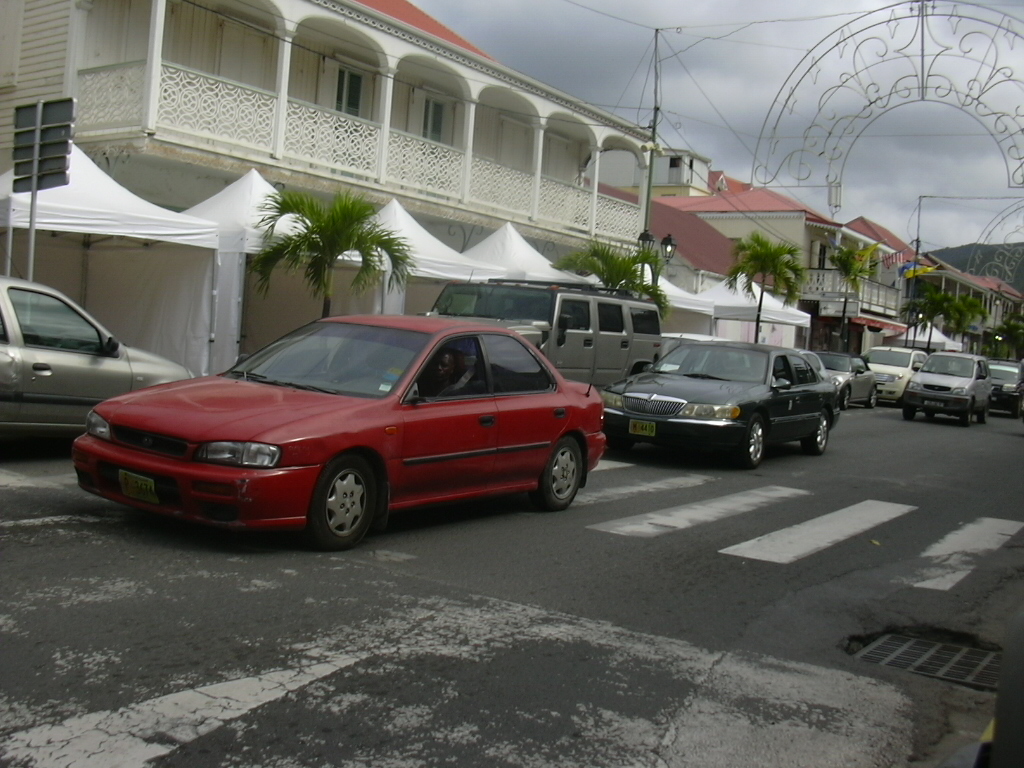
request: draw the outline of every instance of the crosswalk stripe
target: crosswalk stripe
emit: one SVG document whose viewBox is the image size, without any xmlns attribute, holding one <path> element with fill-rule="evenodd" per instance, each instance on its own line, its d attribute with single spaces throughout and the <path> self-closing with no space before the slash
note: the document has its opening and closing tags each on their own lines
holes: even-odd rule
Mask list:
<svg viewBox="0 0 1024 768">
<path fill-rule="evenodd" d="M 912 506 L 881 501 L 867 500 L 797 525 L 782 529 L 721 550 L 720 553 L 782 564 L 787 564 L 820 551 L 838 542 L 916 509 Z"/>
<path fill-rule="evenodd" d="M 914 587 L 937 590 L 949 590 L 970 573 L 974 565 L 972 556 L 983 554 L 999 548 L 1011 537 L 1024 528 L 1024 523 L 1013 521 L 983 517 L 952 532 L 923 552 L 921 556 L 933 560 L 933 564 L 925 569 L 923 575 L 929 577 L 912 583 Z"/>
<path fill-rule="evenodd" d="M 589 526 L 588 528 L 626 536 L 652 537 L 687 528 L 701 523 L 710 522 L 753 510 L 780 501 L 801 496 L 810 495 L 809 491 L 779 486 L 766 486 L 761 488 L 727 495 L 704 501 L 683 505 L 654 512 L 610 521 Z"/>
<path fill-rule="evenodd" d="M 659 481 L 622 486 L 595 491 L 581 492 L 573 502 L 573 508 L 592 504 L 619 500 L 636 496 L 636 494 L 695 487 L 716 478 L 695 474 L 685 474 Z"/>
<path fill-rule="evenodd" d="M 617 469 L 637 466 L 636 464 L 629 462 L 625 462 L 603 458 L 602 458 L 596 467 L 591 471 L 599 471 L 613 469 Z"/>
</svg>

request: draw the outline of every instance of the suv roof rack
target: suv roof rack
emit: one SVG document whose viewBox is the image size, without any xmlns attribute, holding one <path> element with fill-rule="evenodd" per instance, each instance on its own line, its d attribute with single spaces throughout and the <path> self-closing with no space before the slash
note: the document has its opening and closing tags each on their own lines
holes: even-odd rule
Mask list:
<svg viewBox="0 0 1024 768">
<path fill-rule="evenodd" d="M 543 288 L 551 290 L 570 290 L 582 293 L 607 295 L 627 298 L 639 301 L 650 302 L 649 298 L 639 296 L 632 292 L 624 289 L 606 287 L 584 282 L 578 283 L 520 279 L 500 278 L 489 278 L 486 282 L 492 284 L 515 285 Z"/>
</svg>

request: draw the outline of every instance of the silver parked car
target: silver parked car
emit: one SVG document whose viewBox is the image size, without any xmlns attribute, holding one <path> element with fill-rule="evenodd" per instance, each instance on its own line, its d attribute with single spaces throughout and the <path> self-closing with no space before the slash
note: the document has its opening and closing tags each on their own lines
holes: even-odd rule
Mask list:
<svg viewBox="0 0 1024 768">
<path fill-rule="evenodd" d="M 116 340 L 97 320 L 59 291 L 40 284 L 14 278 L 0 277 L 0 437 L 76 435 L 83 432 L 87 414 L 95 404 L 113 396 L 152 385 L 189 378 L 193 375 L 183 366 L 144 350 L 127 347 Z"/>
<path fill-rule="evenodd" d="M 874 408 L 877 403 L 878 395 L 875 375 L 863 357 L 854 354 L 819 351 L 816 353 L 824 364 L 837 388 L 839 396 L 839 407 L 845 411 L 851 403 L 862 403 L 868 408 Z"/>
<path fill-rule="evenodd" d="M 906 387 L 903 400 L 903 418 L 911 421 L 920 409 L 928 419 L 940 414 L 957 416 L 963 426 L 970 426 L 972 415 L 976 416 L 978 423 L 986 423 L 992 390 L 992 379 L 986 358 L 976 355 L 950 352 L 936 352 L 929 356 L 920 370 L 911 378 Z"/>
</svg>

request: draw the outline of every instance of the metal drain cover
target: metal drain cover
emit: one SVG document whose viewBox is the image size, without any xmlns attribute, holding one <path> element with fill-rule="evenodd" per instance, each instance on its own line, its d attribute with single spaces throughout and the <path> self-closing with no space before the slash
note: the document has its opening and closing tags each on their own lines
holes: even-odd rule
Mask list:
<svg viewBox="0 0 1024 768">
<path fill-rule="evenodd" d="M 907 670 L 911 672 L 974 687 L 993 690 L 997 688 L 1001 659 L 1001 653 L 914 638 L 896 634 L 887 634 L 880 637 L 853 655 L 864 661 Z"/>
</svg>

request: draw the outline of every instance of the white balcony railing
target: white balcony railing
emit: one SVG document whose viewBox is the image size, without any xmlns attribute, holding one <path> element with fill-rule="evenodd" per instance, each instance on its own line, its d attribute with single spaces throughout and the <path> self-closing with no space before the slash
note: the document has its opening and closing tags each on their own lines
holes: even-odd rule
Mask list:
<svg viewBox="0 0 1024 768">
<path fill-rule="evenodd" d="M 463 208 L 470 207 L 514 221 L 547 224 L 585 236 L 601 235 L 632 242 L 641 228 L 640 206 L 592 192 L 579 186 L 543 176 L 539 181 L 531 174 L 474 156 L 466 185 L 465 152 L 393 129 L 387 138 L 387 169 L 381 173 L 383 132 L 381 125 L 295 100 L 287 101 L 282 137 L 275 135 L 275 118 L 279 100 L 277 94 L 166 62 L 160 69 L 156 133 L 173 132 L 176 140 L 209 150 L 212 144 L 254 152 L 265 162 L 306 169 L 320 165 L 324 170 L 346 174 L 369 186 L 401 189 Z M 145 61 L 79 71 L 79 110 L 76 132 L 81 139 L 117 132 L 137 132 L 143 130 L 146 97 Z M 283 147 L 284 158 L 274 159 L 277 146 Z"/>
<path fill-rule="evenodd" d="M 841 300 L 845 295 L 852 299 L 858 298 L 862 310 L 893 317 L 899 316 L 902 300 L 901 290 L 869 280 L 861 280 L 859 295 L 855 293 L 836 269 L 809 269 L 801 293 L 802 298 L 810 300 Z"/>
</svg>

